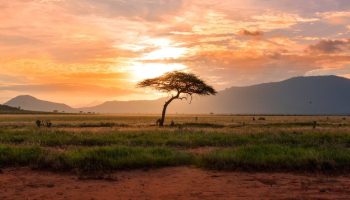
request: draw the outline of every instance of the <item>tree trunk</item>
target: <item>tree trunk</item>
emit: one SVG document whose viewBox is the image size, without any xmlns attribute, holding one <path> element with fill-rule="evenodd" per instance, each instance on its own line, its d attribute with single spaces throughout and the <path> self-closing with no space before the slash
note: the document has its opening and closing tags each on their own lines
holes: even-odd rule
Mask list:
<svg viewBox="0 0 350 200">
<path fill-rule="evenodd" d="M 159 126 L 162 127 L 164 126 L 166 111 L 168 106 L 174 99 L 178 98 L 178 94 L 177 96 L 173 97 L 166 102 L 165 103 L 163 107 L 162 113 L 162 117 L 160 121 Z"/>
</svg>

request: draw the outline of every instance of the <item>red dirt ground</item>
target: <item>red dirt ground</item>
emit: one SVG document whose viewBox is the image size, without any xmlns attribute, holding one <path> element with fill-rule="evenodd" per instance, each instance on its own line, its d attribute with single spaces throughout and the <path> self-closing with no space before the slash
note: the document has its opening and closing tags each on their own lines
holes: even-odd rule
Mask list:
<svg viewBox="0 0 350 200">
<path fill-rule="evenodd" d="M 0 175 L 0 200 L 31 199 L 47 199 L 51 200 L 62 199 L 100 200 L 105 199 L 133 199 L 137 200 L 142 199 L 157 199 L 161 200 L 178 199 L 199 199 L 203 200 L 212 199 L 314 199 L 350 199 L 350 176 L 301 175 L 286 173 L 255 173 L 223 172 L 207 171 L 199 169 L 186 167 L 178 167 L 141 171 L 143 170 L 119 172 L 112 174 L 111 179 L 97 180 L 93 180 L 89 179 L 83 180 L 74 175 L 39 171 L 34 171 L 25 168 L 17 169 L 5 169 Z"/>
</svg>

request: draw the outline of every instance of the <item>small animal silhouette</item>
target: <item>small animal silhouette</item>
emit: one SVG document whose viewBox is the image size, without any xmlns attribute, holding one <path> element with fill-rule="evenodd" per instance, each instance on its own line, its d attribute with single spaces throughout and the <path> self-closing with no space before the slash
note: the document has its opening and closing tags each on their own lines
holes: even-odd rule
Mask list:
<svg viewBox="0 0 350 200">
<path fill-rule="evenodd" d="M 51 128 L 52 126 L 52 125 L 51 121 L 47 120 L 46 123 L 46 127 Z"/>
<path fill-rule="evenodd" d="M 42 121 L 40 120 L 36 120 L 36 122 L 35 122 L 37 127 L 40 128 L 42 124 Z"/>
<path fill-rule="evenodd" d="M 45 120 L 36 120 L 36 122 L 35 123 L 38 128 L 39 128 L 43 126 L 47 126 L 45 127 L 51 128 L 52 126 L 52 122 L 48 120 L 43 121 Z"/>
<path fill-rule="evenodd" d="M 158 126 L 160 126 L 161 123 L 161 119 L 157 119 L 156 124 Z"/>
</svg>

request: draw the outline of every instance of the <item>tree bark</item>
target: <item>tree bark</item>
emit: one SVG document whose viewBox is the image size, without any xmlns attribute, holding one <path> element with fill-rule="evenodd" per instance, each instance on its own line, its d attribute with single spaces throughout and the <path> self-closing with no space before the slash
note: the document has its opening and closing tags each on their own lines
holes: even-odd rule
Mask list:
<svg viewBox="0 0 350 200">
<path fill-rule="evenodd" d="M 163 107 L 162 113 L 162 117 L 160 121 L 159 126 L 162 127 L 164 126 L 166 111 L 169 104 L 175 99 L 179 98 L 179 94 L 173 97 L 167 101 L 165 103 Z"/>
</svg>

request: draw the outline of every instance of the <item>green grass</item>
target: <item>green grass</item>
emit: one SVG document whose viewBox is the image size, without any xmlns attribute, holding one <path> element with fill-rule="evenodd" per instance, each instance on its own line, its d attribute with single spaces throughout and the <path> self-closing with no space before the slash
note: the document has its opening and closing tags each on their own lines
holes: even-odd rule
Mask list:
<svg viewBox="0 0 350 200">
<path fill-rule="evenodd" d="M 259 171 L 318 171 L 322 172 L 333 171 L 348 171 L 350 168 L 350 149 L 344 148 L 319 148 L 315 147 L 311 148 L 299 147 L 293 147 L 278 145 L 256 145 L 252 146 L 245 146 L 237 148 L 215 151 L 203 156 L 199 161 L 198 165 L 205 168 L 220 170 L 236 170 Z"/>
<path fill-rule="evenodd" d="M 169 116 L 168 121 L 174 119 L 178 126 L 159 128 L 154 126 L 156 116 L 60 115 L 0 115 L 0 167 L 7 167 L 26 166 L 40 169 L 87 172 L 120 170 L 129 169 L 154 168 L 169 166 L 195 166 L 206 169 L 226 170 L 275 171 L 350 172 L 350 132 L 348 121 L 342 117 L 306 116 L 302 117 L 294 116 L 285 117 L 275 116 L 268 116 L 265 121 L 253 121 L 251 116 L 186 116 Z M 53 128 L 36 128 L 34 123 L 36 119 L 50 119 L 54 124 Z M 192 148 L 208 148 L 200 154 L 192 153 Z M 310 122 L 318 121 L 319 127 L 313 130 Z"/>
<path fill-rule="evenodd" d="M 115 170 L 120 170 L 154 168 L 169 166 L 186 166 L 195 165 L 204 169 L 227 170 L 262 171 L 289 171 L 322 172 L 348 172 L 350 169 L 350 149 L 344 148 L 293 147 L 278 145 L 263 145 L 243 146 L 227 149 L 221 149 L 202 155 L 194 155 L 185 152 L 164 147 L 137 147 L 115 146 L 104 147 L 82 148 L 67 150 L 62 152 L 45 149 L 41 147 L 12 146 L 0 145 L 0 167 L 8 167 L 27 166 L 40 169 L 59 171 L 77 171 L 86 173 L 97 172 L 107 172 Z"/>
<path fill-rule="evenodd" d="M 173 166 L 186 165 L 192 163 L 192 156 L 187 153 L 178 151 L 168 148 L 162 148 L 158 147 L 150 148 L 142 148 L 138 147 L 134 148 L 119 146 L 104 147 L 84 148 L 62 152 L 57 152 L 44 149 L 40 147 L 17 147 L 0 145 L 0 167 L 5 167 L 28 166 L 42 169 L 66 171 L 76 169 L 84 172 L 105 171 L 127 169 L 150 168 L 154 168 L 168 166 Z"/>
<path fill-rule="evenodd" d="M 141 148 L 119 147 L 104 147 L 102 148 L 84 149 L 65 153 L 64 156 L 67 158 L 66 163 L 68 167 L 80 169 L 84 171 L 109 170 L 127 169 L 148 168 L 152 168 L 168 166 L 173 166 L 186 165 L 191 163 L 191 155 L 186 153 L 177 151 L 167 148 Z"/>
<path fill-rule="evenodd" d="M 350 147 L 350 133 L 346 132 L 333 133 L 312 131 L 308 132 L 285 131 L 281 132 L 268 130 L 265 132 L 254 134 L 238 134 L 234 132 L 230 133 L 212 132 L 193 130 L 164 129 L 146 130 L 145 131 L 139 130 L 134 131 L 126 130 L 117 130 L 99 133 L 87 132 L 72 133 L 68 131 L 62 131 L 54 129 L 33 129 L 27 128 L 25 129 L 0 129 L 0 143 L 7 144 L 18 144 L 35 145 L 55 147 L 70 146 L 102 146 L 115 145 L 138 146 L 163 146 L 191 148 L 208 146 L 219 147 L 228 147 L 252 144 L 281 144 L 289 146 L 313 147 L 324 146 Z"/>
<path fill-rule="evenodd" d="M 0 167 L 17 166 L 27 166 L 36 162 L 43 156 L 45 155 L 45 151 L 39 147 L 17 147 L 0 145 Z"/>
</svg>

